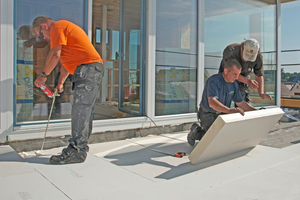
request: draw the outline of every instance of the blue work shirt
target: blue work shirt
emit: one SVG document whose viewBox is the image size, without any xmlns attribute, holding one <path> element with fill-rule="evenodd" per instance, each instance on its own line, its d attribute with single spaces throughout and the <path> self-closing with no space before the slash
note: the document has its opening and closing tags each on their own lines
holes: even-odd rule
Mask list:
<svg viewBox="0 0 300 200">
<path fill-rule="evenodd" d="M 227 83 L 222 75 L 222 73 L 217 73 L 219 74 L 215 74 L 208 78 L 202 95 L 202 100 L 200 104 L 200 107 L 205 109 L 209 112 L 217 113 L 216 112 L 218 111 L 216 111 L 209 106 L 208 97 L 215 97 L 219 102 L 228 107 L 230 107 L 231 101 L 233 101 L 237 103 L 243 101 L 243 99 L 240 92 L 239 87 L 236 81 L 232 83 Z"/>
</svg>

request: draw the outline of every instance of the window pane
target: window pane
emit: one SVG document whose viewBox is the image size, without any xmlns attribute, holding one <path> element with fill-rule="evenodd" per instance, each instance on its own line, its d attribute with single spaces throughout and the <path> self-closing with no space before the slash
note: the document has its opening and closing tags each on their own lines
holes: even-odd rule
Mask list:
<svg viewBox="0 0 300 200">
<path fill-rule="evenodd" d="M 101 43 L 101 30 L 100 29 L 96 29 L 96 43 Z"/>
<path fill-rule="evenodd" d="M 180 0 L 176 1 L 166 0 L 156 1 L 156 75 L 155 116 L 174 114 L 191 113 L 196 111 L 196 96 L 197 46 L 197 0 Z"/>
<path fill-rule="evenodd" d="M 275 94 L 276 54 L 276 10 L 275 1 L 255 1 L 233 0 L 228 1 L 218 0 L 211 1 L 207 0 L 205 2 L 205 76 L 205 80 L 213 74 L 217 74 L 223 54 L 223 50 L 230 44 L 235 43 L 240 43 L 244 41 L 244 39 L 255 38 L 260 44 L 260 50 L 263 56 L 263 64 L 265 84 L 265 93 L 269 93 L 273 98 Z M 274 105 L 276 101 L 264 100 L 259 97 L 257 91 L 250 90 L 250 101 L 254 106 L 267 105 Z M 252 73 L 250 78 L 255 80 L 254 74 Z"/>
<path fill-rule="evenodd" d="M 124 41 L 123 45 L 124 45 L 123 59 L 121 59 L 121 71 L 120 73 L 121 77 L 121 81 L 120 85 L 122 92 L 119 97 L 120 99 L 120 103 L 119 107 L 130 113 L 140 113 L 140 107 L 141 103 L 140 94 L 141 86 L 140 88 L 141 66 L 141 30 L 142 28 L 141 23 L 142 5 L 143 5 L 141 0 L 131 0 L 129 1 L 123 1 L 122 29 Z"/>
<path fill-rule="evenodd" d="M 299 26 L 295 24 L 295 19 L 299 19 L 300 15 L 300 0 L 296 0 L 294 1 L 290 1 L 286 3 L 281 3 L 281 51 L 282 49 L 281 58 L 281 106 L 287 114 L 283 119 L 284 121 L 292 122 L 296 120 L 299 121 L 300 117 L 299 112 L 300 86 L 299 88 L 300 74 L 300 53 Z"/>
<path fill-rule="evenodd" d="M 96 31 L 96 37 L 95 35 L 96 39 L 96 43 L 99 44 L 101 43 L 101 29 L 97 28 Z M 110 43 L 109 42 L 109 32 L 107 29 L 106 34 L 106 44 Z"/>
<path fill-rule="evenodd" d="M 113 30 L 112 33 L 112 59 L 114 60 L 118 60 L 119 58 L 119 31 L 117 31 Z"/>
<path fill-rule="evenodd" d="M 297 0 L 281 4 L 281 14 L 282 30 L 281 45 L 282 50 L 281 59 L 281 65 L 282 69 L 281 78 L 282 82 L 281 89 L 281 97 L 285 98 L 283 105 L 285 107 L 292 107 L 295 109 L 291 99 L 299 99 L 300 97 L 299 83 L 300 79 L 300 53 L 299 26 L 295 25 L 294 20 L 300 18 L 300 1 Z"/>
<path fill-rule="evenodd" d="M 24 42 L 34 37 L 31 26 L 33 20 L 39 16 L 46 16 L 51 18 L 56 21 L 61 19 L 68 20 L 78 25 L 83 28 L 85 28 L 85 0 L 50 0 L 52 1 L 42 0 L 37 1 L 33 0 L 16 0 L 16 27 L 17 31 L 16 52 L 16 69 L 17 73 L 16 96 L 16 123 L 27 121 L 46 120 L 48 116 L 52 102 L 52 99 L 48 98 L 41 89 L 34 86 L 34 81 L 38 75 L 42 72 L 50 47 L 49 43 L 35 44 L 30 47 L 25 47 Z M 71 97 L 71 87 L 72 85 L 70 79 L 67 79 L 64 86 L 64 92 L 61 96 L 56 98 L 53 109 L 52 115 L 52 119 L 63 119 L 70 118 L 71 110 L 71 105 L 70 101 Z M 59 71 L 60 68 L 59 63 L 49 76 L 46 83 L 50 88 L 53 91 L 58 81 Z"/>
<path fill-rule="evenodd" d="M 94 120 L 125 118 L 137 117 L 137 115 L 126 113 L 118 109 L 120 99 L 124 100 L 123 108 L 134 110 L 139 110 L 139 94 L 140 84 L 139 75 L 140 71 L 139 60 L 140 45 L 138 41 L 140 40 L 140 31 L 141 1 L 137 0 L 123 1 L 123 22 L 124 30 L 122 34 L 120 31 L 120 1 L 104 0 L 93 0 L 93 17 L 92 28 L 93 32 L 92 40 L 95 47 L 98 52 L 103 58 L 106 53 L 105 62 L 105 75 L 103 78 L 103 85 L 101 93 L 96 101 L 94 111 Z M 106 29 L 106 44 L 101 43 L 101 34 L 103 29 Z M 123 55 L 119 53 L 120 37 L 123 34 Z M 119 62 L 123 63 L 123 76 L 119 77 Z M 124 96 L 119 93 L 119 89 L 123 85 Z M 121 84 L 118 79 L 123 78 L 124 82 Z M 96 33 L 99 28 L 100 33 Z"/>
</svg>

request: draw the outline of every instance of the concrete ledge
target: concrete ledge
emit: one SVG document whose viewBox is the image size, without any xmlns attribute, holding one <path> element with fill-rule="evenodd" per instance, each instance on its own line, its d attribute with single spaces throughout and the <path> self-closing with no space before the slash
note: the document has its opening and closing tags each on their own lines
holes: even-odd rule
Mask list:
<svg viewBox="0 0 300 200">
<path fill-rule="evenodd" d="M 182 131 L 189 130 L 191 125 L 193 122 L 189 123 L 177 124 L 170 125 L 151 127 L 147 127 L 135 129 L 130 129 L 114 131 L 96 132 L 91 135 L 89 139 L 89 144 L 106 142 L 113 141 L 128 139 L 138 137 L 144 137 L 150 135 L 161 135 L 159 134 L 178 132 Z M 13 140 L 0 142 L 0 146 L 3 145 L 10 145 L 16 152 L 31 151 L 40 150 L 44 138 L 31 138 L 33 139 Z M 69 135 L 65 135 L 61 136 L 56 136 L 46 137 L 44 147 L 44 149 L 49 149 L 53 148 L 66 146 L 68 145 L 68 141 L 71 136 Z"/>
<path fill-rule="evenodd" d="M 89 144 L 98 143 L 128 139 L 138 137 L 144 137 L 150 135 L 159 135 L 165 133 L 170 133 L 184 131 L 189 130 L 191 125 L 193 122 L 188 123 L 161 126 L 153 127 L 147 127 L 135 129 L 128 129 L 124 130 L 112 131 L 96 132 L 91 135 L 89 139 Z M 266 146 L 280 148 L 291 145 L 291 141 L 299 140 L 300 138 L 291 130 L 296 129 L 300 126 L 300 122 L 292 122 L 290 123 L 278 123 L 272 128 L 267 137 L 259 144 Z M 31 139 L 12 140 L 8 141 L 0 142 L 0 146 L 3 145 L 10 145 L 18 152 L 40 150 L 42 144 L 43 138 L 33 138 Z M 45 142 L 44 149 L 49 149 L 57 147 L 62 147 L 67 146 L 70 135 L 64 135 L 60 136 L 52 136 L 46 137 Z M 291 137 L 286 134 L 281 134 L 282 130 L 283 131 L 291 132 Z M 283 143 L 283 139 L 288 141 Z"/>
</svg>

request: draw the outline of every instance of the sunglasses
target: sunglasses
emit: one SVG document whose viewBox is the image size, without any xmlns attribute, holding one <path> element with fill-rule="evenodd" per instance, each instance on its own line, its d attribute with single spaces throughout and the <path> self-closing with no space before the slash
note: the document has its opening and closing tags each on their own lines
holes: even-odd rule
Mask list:
<svg viewBox="0 0 300 200">
<path fill-rule="evenodd" d="M 40 26 L 38 38 L 44 38 L 44 36 L 42 32 L 41 33 L 42 26 Z"/>
</svg>

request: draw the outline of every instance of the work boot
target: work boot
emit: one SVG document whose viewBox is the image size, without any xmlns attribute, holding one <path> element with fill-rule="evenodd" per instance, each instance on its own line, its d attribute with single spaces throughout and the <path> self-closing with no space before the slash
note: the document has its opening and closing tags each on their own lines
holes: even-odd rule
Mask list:
<svg viewBox="0 0 300 200">
<path fill-rule="evenodd" d="M 71 145 L 67 146 L 69 147 L 63 149 L 61 155 L 55 155 L 51 156 L 50 160 L 49 160 L 51 164 L 62 164 L 77 163 L 81 163 L 85 161 L 87 154 L 86 152 L 81 150 L 77 149 Z"/>
<path fill-rule="evenodd" d="M 193 123 L 190 130 L 189 134 L 187 136 L 187 140 L 190 145 L 193 146 L 195 145 L 195 139 L 196 141 L 195 135 L 197 131 L 198 127 L 199 129 L 200 127 L 197 123 Z"/>
<path fill-rule="evenodd" d="M 87 144 L 85 148 L 83 148 L 84 151 L 89 152 L 89 146 Z M 68 148 L 64 148 L 63 151 L 67 149 Z"/>
<path fill-rule="evenodd" d="M 89 146 L 87 144 L 86 147 L 83 149 L 87 152 L 89 152 Z"/>
</svg>

